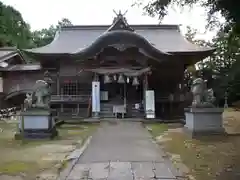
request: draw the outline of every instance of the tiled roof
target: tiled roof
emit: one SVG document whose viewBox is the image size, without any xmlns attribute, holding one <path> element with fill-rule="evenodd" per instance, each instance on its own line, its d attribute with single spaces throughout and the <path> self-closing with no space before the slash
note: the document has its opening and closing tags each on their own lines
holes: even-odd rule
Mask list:
<svg viewBox="0 0 240 180">
<path fill-rule="evenodd" d="M 109 26 L 73 26 L 71 27 L 63 27 L 56 35 L 55 39 L 49 44 L 40 48 L 30 49 L 26 50 L 29 51 L 39 53 L 51 53 L 55 54 L 62 53 L 70 53 L 75 52 L 79 49 L 82 49 L 90 45 L 98 38 L 107 30 Z M 162 51 L 170 53 L 173 52 L 191 52 L 206 51 L 211 49 L 209 48 L 203 47 L 193 44 L 186 40 L 180 32 L 178 26 L 170 25 L 169 26 L 163 25 L 148 25 L 150 26 L 144 25 L 145 26 L 139 25 L 132 25 L 131 27 L 135 29 L 135 33 L 140 35 L 150 42 L 153 46 Z"/>
</svg>

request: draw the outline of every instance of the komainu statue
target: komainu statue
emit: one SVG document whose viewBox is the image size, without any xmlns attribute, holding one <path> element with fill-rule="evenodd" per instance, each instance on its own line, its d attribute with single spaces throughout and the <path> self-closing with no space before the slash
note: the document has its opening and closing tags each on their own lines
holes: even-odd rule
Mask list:
<svg viewBox="0 0 240 180">
<path fill-rule="evenodd" d="M 26 95 L 26 99 L 24 101 L 24 108 L 25 110 L 31 107 L 32 105 L 32 93 L 27 93 Z"/>
<path fill-rule="evenodd" d="M 47 108 L 49 104 L 50 96 L 50 91 L 49 86 L 47 82 L 43 80 L 37 80 L 35 84 L 34 93 L 33 91 L 32 98 L 32 107 L 44 108 L 45 107 Z"/>
<path fill-rule="evenodd" d="M 192 107 L 201 107 L 205 108 L 210 107 L 214 107 L 213 102 L 214 104 L 215 99 L 213 89 L 207 89 L 207 87 L 205 81 L 201 78 L 197 77 L 199 78 L 194 79 L 191 87 L 191 91 L 193 95 L 193 98 Z"/>
<path fill-rule="evenodd" d="M 30 108 L 49 108 L 49 104 L 51 93 L 51 80 L 49 76 L 48 72 L 44 74 L 44 79 L 47 79 L 45 80 L 37 80 L 34 86 L 33 91 L 30 95 L 29 92 L 26 96 L 26 98 L 24 101 L 24 109 L 26 110 Z"/>
</svg>

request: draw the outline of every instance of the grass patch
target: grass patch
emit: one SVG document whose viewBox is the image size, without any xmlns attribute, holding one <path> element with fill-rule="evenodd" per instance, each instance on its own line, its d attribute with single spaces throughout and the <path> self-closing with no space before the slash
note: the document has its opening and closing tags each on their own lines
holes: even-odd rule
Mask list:
<svg viewBox="0 0 240 180">
<path fill-rule="evenodd" d="M 164 132 L 168 130 L 168 125 L 166 124 L 155 123 L 153 124 L 148 124 L 146 125 L 151 134 L 155 137 L 159 136 Z"/>
<path fill-rule="evenodd" d="M 3 130 L 0 133 L 0 174 L 14 175 L 18 175 L 22 173 L 26 174 L 26 177 L 23 178 L 27 180 L 32 178 L 44 170 L 48 169 L 48 170 L 52 169 L 56 170 L 54 165 L 62 163 L 64 158 L 76 147 L 81 146 L 82 144 L 92 132 L 96 129 L 97 125 L 96 124 L 78 125 L 63 125 L 58 128 L 59 136 L 51 140 L 15 140 L 14 135 L 17 128 L 17 122 L 10 123 L 0 122 L 0 128 Z"/>
<path fill-rule="evenodd" d="M 10 161 L 12 162 L 7 162 L 3 164 L 0 165 L 0 171 L 1 173 L 6 174 L 16 175 L 20 172 L 27 172 L 32 171 L 30 170 L 38 164 L 34 163 L 24 162 L 18 161 Z"/>
<path fill-rule="evenodd" d="M 175 130 L 164 133 L 164 138 L 169 139 L 169 140 L 162 143 L 161 144 L 164 149 L 172 155 L 174 161 L 179 161 L 178 159 L 174 159 L 174 155 L 179 155 L 181 162 L 187 166 L 189 170 L 189 174 L 193 175 L 197 180 L 210 180 L 215 179 L 219 180 L 234 179 L 240 179 L 240 136 L 216 136 L 200 137 L 196 139 L 192 139 L 188 136 L 180 131 Z M 240 119 L 239 112 L 230 112 L 228 111 L 224 113 L 224 125 L 227 130 L 231 130 L 234 129 L 234 132 L 239 130 Z M 233 117 L 231 120 L 229 120 L 229 117 Z"/>
</svg>

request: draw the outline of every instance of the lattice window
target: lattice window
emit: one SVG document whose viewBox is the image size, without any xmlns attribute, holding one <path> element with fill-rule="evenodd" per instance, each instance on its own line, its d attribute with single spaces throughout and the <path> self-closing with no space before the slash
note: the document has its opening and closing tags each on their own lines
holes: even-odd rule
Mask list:
<svg viewBox="0 0 240 180">
<path fill-rule="evenodd" d="M 90 91 L 91 93 L 91 84 L 82 83 L 81 81 L 77 79 L 73 80 L 68 80 L 64 79 L 66 80 L 62 80 L 60 84 L 60 94 L 65 95 L 78 95 L 89 94 Z"/>
<path fill-rule="evenodd" d="M 77 81 L 72 81 L 70 82 L 64 82 L 61 86 L 62 91 L 61 94 L 66 95 L 78 95 L 78 85 Z"/>
</svg>

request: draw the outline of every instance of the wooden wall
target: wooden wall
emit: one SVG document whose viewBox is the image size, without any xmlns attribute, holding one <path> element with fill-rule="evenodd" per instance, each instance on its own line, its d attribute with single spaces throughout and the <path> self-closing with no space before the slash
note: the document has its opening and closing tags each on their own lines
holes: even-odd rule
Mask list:
<svg viewBox="0 0 240 180">
<path fill-rule="evenodd" d="M 9 94 L 9 93 L 21 90 L 30 89 L 32 89 L 36 81 L 36 80 L 43 79 L 43 72 L 39 71 L 33 71 L 29 72 L 9 72 L 5 73 L 3 81 L 3 90 L 5 94 Z"/>
<path fill-rule="evenodd" d="M 83 83 L 90 83 L 92 82 L 93 74 L 92 72 L 88 72 L 84 71 L 84 68 L 80 62 L 67 61 L 63 61 L 63 60 L 58 63 L 60 63 L 59 68 L 59 76 L 61 79 L 65 79 L 64 78 L 68 79 L 68 77 L 72 77 L 78 79 L 78 81 L 82 82 Z"/>
</svg>

